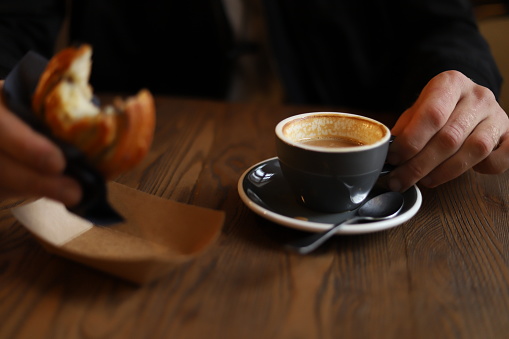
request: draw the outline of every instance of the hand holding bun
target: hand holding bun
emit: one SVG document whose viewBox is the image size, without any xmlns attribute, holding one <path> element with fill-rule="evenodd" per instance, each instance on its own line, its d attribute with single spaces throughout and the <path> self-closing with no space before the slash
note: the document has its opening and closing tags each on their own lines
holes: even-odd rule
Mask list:
<svg viewBox="0 0 509 339">
<path fill-rule="evenodd" d="M 63 50 L 54 56 L 49 62 L 39 81 L 34 94 L 32 103 L 34 112 L 38 115 L 49 128 L 55 137 L 71 144 L 79 149 L 85 154 L 91 165 L 98 169 L 106 178 L 112 178 L 138 164 L 147 153 L 152 142 L 155 125 L 155 107 L 153 98 L 149 90 L 142 90 L 136 95 L 125 100 L 117 98 L 111 106 L 99 107 L 92 102 L 93 96 L 92 87 L 88 84 L 91 68 L 92 49 L 88 44 L 76 48 L 72 47 Z"/>
</svg>

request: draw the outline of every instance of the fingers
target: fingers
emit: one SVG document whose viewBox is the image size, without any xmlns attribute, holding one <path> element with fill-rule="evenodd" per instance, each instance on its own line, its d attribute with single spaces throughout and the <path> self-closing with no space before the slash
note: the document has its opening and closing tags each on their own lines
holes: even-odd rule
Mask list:
<svg viewBox="0 0 509 339">
<path fill-rule="evenodd" d="M 490 120 L 487 119 L 480 123 L 470 135 L 466 139 L 458 151 L 448 158 L 435 168 L 426 176 L 420 181 L 424 186 L 431 187 L 435 187 L 459 176 L 485 159 L 492 153 L 493 149 L 497 146 L 500 135 L 498 128 L 490 124 Z"/>
<path fill-rule="evenodd" d="M 391 189 L 402 192 L 418 182 L 427 187 L 434 187 L 455 178 L 471 168 L 490 173 L 499 173 L 509 168 L 509 161 L 505 160 L 509 147 L 509 122 L 507 116 L 497 103 L 491 91 L 475 84 L 459 72 L 445 72 L 431 81 L 424 89 L 415 105 L 404 113 L 391 132 L 398 136 L 391 147 L 388 161 L 397 167 L 390 175 L 388 183 Z M 500 144 L 499 148 L 494 153 L 492 151 Z"/>
<path fill-rule="evenodd" d="M 69 206 L 77 205 L 81 199 L 81 188 L 76 181 L 63 175 L 66 164 L 64 156 L 59 148 L 46 138 L 33 130 L 16 116 L 10 112 L 0 99 L 0 199 L 17 197 L 21 198 L 45 196 L 60 201 Z M 0 81 L 0 92 L 4 82 Z"/>
<path fill-rule="evenodd" d="M 487 174 L 500 174 L 506 171 L 509 167 L 509 132 L 506 132 L 500 139 L 500 143 L 492 153 L 478 164 L 474 166 L 474 170 L 480 173 Z"/>
<path fill-rule="evenodd" d="M 0 199 L 11 197 L 38 197 L 45 196 L 52 199 L 60 201 L 68 206 L 73 206 L 79 203 L 81 199 L 81 189 L 78 183 L 73 179 L 60 175 L 52 175 L 44 174 L 23 165 L 10 157 L 0 154 Z"/>
<path fill-rule="evenodd" d="M 414 157 L 425 148 L 433 137 L 444 127 L 449 120 L 451 113 L 455 108 L 460 99 L 462 94 L 463 81 L 462 77 L 452 76 L 446 73 L 442 73 L 427 84 L 423 90 L 416 103 L 406 111 L 405 111 L 392 130 L 392 134 L 397 136 L 391 147 L 388 157 L 388 161 L 392 164 L 397 165 L 402 163 Z"/>
<path fill-rule="evenodd" d="M 8 111 L 5 107 L 0 105 L 0 151 L 18 162 L 47 174 L 56 174 L 62 172 L 65 166 L 65 159 L 60 149 L 46 138 L 34 131 L 17 117 Z"/>
<path fill-rule="evenodd" d="M 391 189 L 397 191 L 404 191 L 425 177 L 435 168 L 457 151 L 460 145 L 466 137 L 463 133 L 470 133 L 468 122 L 463 121 L 458 125 L 451 123 L 451 112 L 457 109 L 462 96 L 463 79 L 454 75 L 445 73 L 436 77 L 424 88 L 416 103 L 403 114 L 402 119 L 399 119 L 392 131 L 397 137 L 391 146 L 388 161 L 398 167 L 390 174 L 388 182 Z"/>
</svg>

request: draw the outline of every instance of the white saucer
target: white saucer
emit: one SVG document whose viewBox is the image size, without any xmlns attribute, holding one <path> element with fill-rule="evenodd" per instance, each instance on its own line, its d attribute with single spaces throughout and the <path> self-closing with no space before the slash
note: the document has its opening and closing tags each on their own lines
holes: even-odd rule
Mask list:
<svg viewBox="0 0 509 339">
<path fill-rule="evenodd" d="M 278 159 L 274 157 L 261 162 L 246 170 L 240 178 L 238 184 L 238 192 L 243 202 L 254 212 L 264 218 L 278 224 L 296 229 L 312 232 L 321 232 L 329 229 L 331 225 L 342 221 L 354 215 L 356 211 L 351 211 L 339 213 L 327 213 L 309 209 L 300 204 L 295 198 L 282 174 Z M 418 211 L 422 203 L 422 195 L 417 186 L 413 186 L 404 193 L 404 205 L 402 211 L 393 218 L 381 221 L 346 225 L 337 230 L 337 234 L 359 234 L 377 232 L 398 226 L 412 218 Z M 377 195 L 387 190 L 377 184 L 369 196 Z"/>
</svg>

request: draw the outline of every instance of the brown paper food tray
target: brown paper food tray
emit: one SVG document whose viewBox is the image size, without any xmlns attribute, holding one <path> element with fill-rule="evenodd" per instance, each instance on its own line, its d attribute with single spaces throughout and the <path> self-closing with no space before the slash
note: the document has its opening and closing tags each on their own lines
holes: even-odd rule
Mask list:
<svg viewBox="0 0 509 339">
<path fill-rule="evenodd" d="M 177 265 L 192 259 L 201 254 L 214 243 L 220 234 L 224 220 L 224 212 L 185 204 L 163 199 L 116 183 L 108 184 L 110 204 L 125 218 L 126 222 L 107 227 L 96 226 L 68 212 L 62 204 L 44 198 L 13 209 L 13 214 L 41 243 L 47 251 L 139 284 L 146 283 L 166 274 Z"/>
</svg>

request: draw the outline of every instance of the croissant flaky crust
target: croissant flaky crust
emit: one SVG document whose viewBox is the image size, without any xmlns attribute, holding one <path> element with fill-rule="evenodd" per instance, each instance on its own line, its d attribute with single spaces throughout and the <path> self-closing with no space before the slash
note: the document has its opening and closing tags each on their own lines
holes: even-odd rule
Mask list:
<svg viewBox="0 0 509 339">
<path fill-rule="evenodd" d="M 93 103 L 93 91 L 89 83 L 92 61 L 92 46 L 84 44 L 78 47 L 69 47 L 56 54 L 48 63 L 40 78 L 33 97 L 32 106 L 36 115 L 45 122 L 54 136 L 79 148 L 87 157 L 90 163 L 96 168 L 107 178 L 112 178 L 136 165 L 141 161 L 148 151 L 152 142 L 155 126 L 155 106 L 153 97 L 147 89 L 140 90 L 136 95 L 126 99 L 116 98 L 112 105 L 100 107 Z"/>
</svg>

